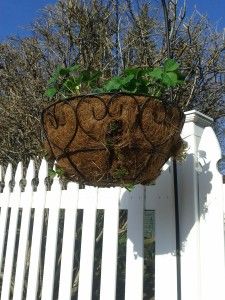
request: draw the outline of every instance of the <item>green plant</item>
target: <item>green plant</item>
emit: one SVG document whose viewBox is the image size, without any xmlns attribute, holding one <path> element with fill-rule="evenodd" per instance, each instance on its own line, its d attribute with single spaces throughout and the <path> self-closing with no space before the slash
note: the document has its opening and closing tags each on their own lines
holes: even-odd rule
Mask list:
<svg viewBox="0 0 225 300">
<path fill-rule="evenodd" d="M 62 67 L 57 68 L 48 82 L 48 88 L 45 93 L 45 96 L 52 98 L 58 93 L 62 94 L 65 98 L 73 95 L 78 95 L 84 90 L 91 90 L 96 87 L 98 81 L 101 75 L 100 71 L 91 70 L 89 69 L 83 71 L 79 65 L 74 65 L 66 68 Z"/>
<path fill-rule="evenodd" d="M 58 67 L 48 82 L 48 88 L 46 91 L 45 95 L 51 98 L 55 96 L 57 93 L 61 94 L 65 97 L 77 95 L 81 94 L 83 92 L 96 92 L 100 93 L 117 92 L 125 92 L 129 93 L 150 95 L 156 97 L 160 97 L 169 89 L 177 86 L 183 82 L 183 77 L 179 70 L 179 64 L 173 59 L 166 59 L 162 67 L 148 68 L 126 68 L 120 76 L 116 76 L 106 81 L 100 83 L 102 74 L 100 71 L 92 70 L 82 70 L 80 66 L 76 65 L 66 68 Z"/>
<path fill-rule="evenodd" d="M 125 168 L 121 167 L 117 169 L 116 169 L 113 175 L 114 178 L 119 180 L 123 180 L 123 179 L 127 174 L 128 176 L 128 172 Z M 130 192 L 134 189 L 135 185 L 133 183 L 125 184 L 124 182 L 123 187 L 127 189 L 126 190 Z"/>
<path fill-rule="evenodd" d="M 64 173 L 64 170 L 62 168 L 58 167 L 56 167 L 54 171 L 54 169 L 49 169 L 48 172 L 48 176 L 52 179 L 56 176 L 60 178 L 63 177 Z"/>
<path fill-rule="evenodd" d="M 134 190 L 135 185 L 131 183 L 129 184 L 125 184 L 124 187 L 128 192 L 132 192 L 133 188 Z"/>
<path fill-rule="evenodd" d="M 107 92 L 116 92 L 118 91 L 123 92 L 127 92 L 137 94 L 145 94 L 157 97 L 161 97 L 164 92 L 169 88 L 177 86 L 183 82 L 183 77 L 179 71 L 179 64 L 175 60 L 171 59 L 167 59 L 164 63 L 162 67 L 148 68 L 141 68 L 125 69 L 122 75 L 114 77 L 103 85 L 102 91 Z"/>
<path fill-rule="evenodd" d="M 179 144 L 173 149 L 173 153 L 172 157 L 175 159 L 177 160 L 175 161 L 181 162 L 185 160 L 187 156 L 187 152 L 189 148 L 188 143 L 182 139 L 181 139 Z"/>
<path fill-rule="evenodd" d="M 116 169 L 113 174 L 113 177 L 116 179 L 123 179 L 127 174 L 128 176 L 128 172 L 125 168 L 121 167 L 117 169 Z"/>
<path fill-rule="evenodd" d="M 121 129 L 122 125 L 120 121 L 116 120 L 110 123 L 109 124 L 107 130 L 108 133 L 113 136 L 114 134 L 118 132 L 119 129 Z"/>
</svg>

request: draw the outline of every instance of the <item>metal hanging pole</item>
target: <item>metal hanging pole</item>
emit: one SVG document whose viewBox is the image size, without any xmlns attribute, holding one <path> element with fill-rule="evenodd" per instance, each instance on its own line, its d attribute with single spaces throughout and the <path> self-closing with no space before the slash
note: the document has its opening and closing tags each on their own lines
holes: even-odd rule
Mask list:
<svg viewBox="0 0 225 300">
<path fill-rule="evenodd" d="M 117 26 L 116 33 L 116 74 L 118 77 L 119 73 L 119 0 L 116 0 L 116 28 Z"/>
<path fill-rule="evenodd" d="M 175 221 L 176 243 L 176 247 L 177 269 L 177 300 L 181 300 L 181 263 L 180 254 L 181 250 L 180 235 L 180 229 L 179 208 L 179 201 L 178 184 L 177 167 L 177 163 L 175 159 L 172 160 L 174 183 L 174 195 L 175 217 Z M 161 0 L 163 10 L 165 26 L 166 39 L 167 53 L 167 57 L 172 59 L 173 55 L 171 50 L 170 39 L 170 21 L 168 15 L 168 8 L 166 3 L 165 0 Z M 170 98 L 172 104 L 173 98 L 173 92 L 171 88 L 170 93 Z"/>
<path fill-rule="evenodd" d="M 165 0 L 161 0 L 163 10 L 164 18 L 165 29 L 166 37 L 167 56 L 168 58 L 172 58 L 172 55 L 170 43 L 170 38 L 169 34 L 170 28 L 168 27 L 170 27 L 168 15 L 168 10 Z"/>
</svg>

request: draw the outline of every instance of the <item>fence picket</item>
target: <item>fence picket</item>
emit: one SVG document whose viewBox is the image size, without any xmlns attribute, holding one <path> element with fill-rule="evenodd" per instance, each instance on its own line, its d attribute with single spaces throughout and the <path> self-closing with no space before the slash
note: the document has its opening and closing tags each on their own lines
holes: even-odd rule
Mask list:
<svg viewBox="0 0 225 300">
<path fill-rule="evenodd" d="M 64 226 L 63 235 L 62 251 L 61 262 L 61 268 L 59 285 L 59 289 L 58 300 L 70 300 L 71 298 L 72 277 L 73 267 L 73 259 L 75 244 L 76 225 L 77 211 L 77 205 L 79 193 L 79 185 L 72 183 L 69 183 L 66 191 L 62 191 L 62 196 L 61 203 L 65 208 Z"/>
<path fill-rule="evenodd" d="M 47 192 L 46 201 L 46 205 L 49 209 L 48 223 L 46 243 L 46 247 L 44 263 L 43 281 L 42 286 L 42 300 L 51 300 L 53 297 L 54 278 L 55 266 L 55 262 L 57 242 L 59 212 L 61 197 L 61 188 L 58 177 L 55 177 L 50 192 Z"/>
<path fill-rule="evenodd" d="M 5 262 L 4 273 L 2 287 L 2 292 L 1 299 L 9 299 L 10 295 L 11 286 L 11 280 L 13 264 L 14 253 L 17 229 L 18 213 L 19 209 L 20 195 L 21 191 L 20 186 L 20 181 L 22 178 L 22 163 L 19 163 L 17 167 L 16 173 L 15 176 L 15 185 L 13 193 L 11 194 L 12 206 L 10 218 L 9 230 L 8 233 L 7 246 Z"/>
<path fill-rule="evenodd" d="M 102 253 L 101 274 L 100 297 L 101 300 L 107 299 L 108 300 L 116 300 L 116 282 L 117 260 L 118 236 L 119 210 L 119 206 L 120 194 L 121 188 L 112 188 L 108 191 L 103 189 L 104 193 L 101 195 L 106 198 L 108 205 L 105 210 L 104 215 L 103 240 Z"/>
<path fill-rule="evenodd" d="M 13 296 L 13 300 L 21 300 L 23 296 L 23 287 L 25 267 L 28 241 L 30 219 L 32 200 L 33 189 L 32 184 L 32 179 L 34 178 L 35 174 L 34 162 L 30 161 L 27 172 L 27 176 L 26 177 L 27 183 L 25 191 L 21 195 L 21 205 L 23 208 L 22 212 L 22 216 L 20 232 L 20 237 L 18 251 L 17 267 L 16 268 L 15 283 Z"/>
<path fill-rule="evenodd" d="M 92 300 L 92 289 L 93 275 L 94 253 L 95 237 L 96 215 L 97 200 L 98 194 L 98 189 L 91 187 L 87 187 L 80 191 L 79 200 L 83 205 L 84 210 L 83 213 L 82 239 L 81 244 L 81 249 L 80 266 L 79 277 L 78 300 Z"/>
<path fill-rule="evenodd" d="M 128 205 L 128 216 L 127 239 L 126 266 L 126 271 L 125 294 L 125 300 L 135 299 L 136 300 L 143 300 L 143 262 L 144 258 L 143 240 L 143 225 L 144 203 L 144 187 L 139 185 L 135 187 L 134 191 L 130 193 L 130 197 Z"/>
<path fill-rule="evenodd" d="M 43 225 L 44 205 L 45 205 L 46 191 L 45 179 L 48 174 L 48 166 L 47 161 L 43 160 L 40 167 L 39 174 L 39 184 L 37 188 L 37 192 L 34 193 L 33 198 L 33 203 L 32 207 L 35 207 L 34 221 L 33 225 L 32 240 L 31 247 L 30 262 L 28 278 L 27 293 L 26 300 L 36 300 L 38 281 L 39 266 L 40 260 L 41 241 Z"/>
<path fill-rule="evenodd" d="M 0 271 L 2 267 L 3 255 L 3 251 L 5 238 L 6 230 L 7 216 L 8 212 L 8 208 L 10 196 L 10 183 L 12 175 L 12 166 L 13 165 L 9 164 L 6 171 L 5 176 L 4 183 L 5 181 L 5 186 L 3 191 L 4 192 L 0 194 L 0 205 L 1 209 L 0 218 Z"/>
</svg>

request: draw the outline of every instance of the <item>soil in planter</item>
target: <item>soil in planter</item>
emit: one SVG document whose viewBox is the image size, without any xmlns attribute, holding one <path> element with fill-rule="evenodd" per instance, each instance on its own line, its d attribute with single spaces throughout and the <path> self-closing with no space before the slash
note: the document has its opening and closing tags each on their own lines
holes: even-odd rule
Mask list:
<svg viewBox="0 0 225 300">
<path fill-rule="evenodd" d="M 58 166 L 64 170 L 66 176 L 71 180 L 81 183 L 97 186 L 111 186 L 142 183 L 147 184 L 154 180 L 159 176 L 161 168 L 170 156 L 174 154 L 181 143 L 180 133 L 183 126 L 184 116 L 182 112 L 179 108 L 172 106 L 167 106 L 155 99 L 145 96 L 138 96 L 123 94 L 106 94 L 97 96 L 96 95 L 80 96 L 57 102 L 47 108 L 43 113 L 43 125 L 47 141 L 47 146 L 48 150 L 57 161 Z"/>
</svg>

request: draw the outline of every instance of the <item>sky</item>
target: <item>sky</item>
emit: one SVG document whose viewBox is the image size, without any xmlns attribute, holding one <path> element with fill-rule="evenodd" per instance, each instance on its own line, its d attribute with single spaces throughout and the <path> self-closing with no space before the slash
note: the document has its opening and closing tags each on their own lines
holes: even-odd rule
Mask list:
<svg viewBox="0 0 225 300">
<path fill-rule="evenodd" d="M 225 0 L 186 0 L 187 4 L 188 12 L 193 11 L 195 7 L 196 7 L 199 12 L 203 14 L 207 14 L 212 23 L 214 23 L 218 25 L 218 29 L 223 30 L 225 27 Z"/>
<path fill-rule="evenodd" d="M 57 2 L 57 0 L 0 0 L 0 41 L 2 41 L 10 35 L 25 35 L 25 31 L 21 27 L 25 26 L 32 22 L 38 16 L 39 10 L 48 4 L 53 4 Z M 223 30 L 225 27 L 225 0 L 186 0 L 189 14 L 193 10 L 195 6 L 202 13 L 208 15 L 212 22 L 218 24 L 218 29 Z"/>
<path fill-rule="evenodd" d="M 56 3 L 56 0 L 0 0 L 0 39 L 1 41 L 7 38 L 7 36 L 14 35 L 24 35 L 25 31 L 21 27 L 30 23 L 35 20 L 39 13 L 41 8 L 42 8 L 48 4 L 52 4 Z"/>
</svg>

